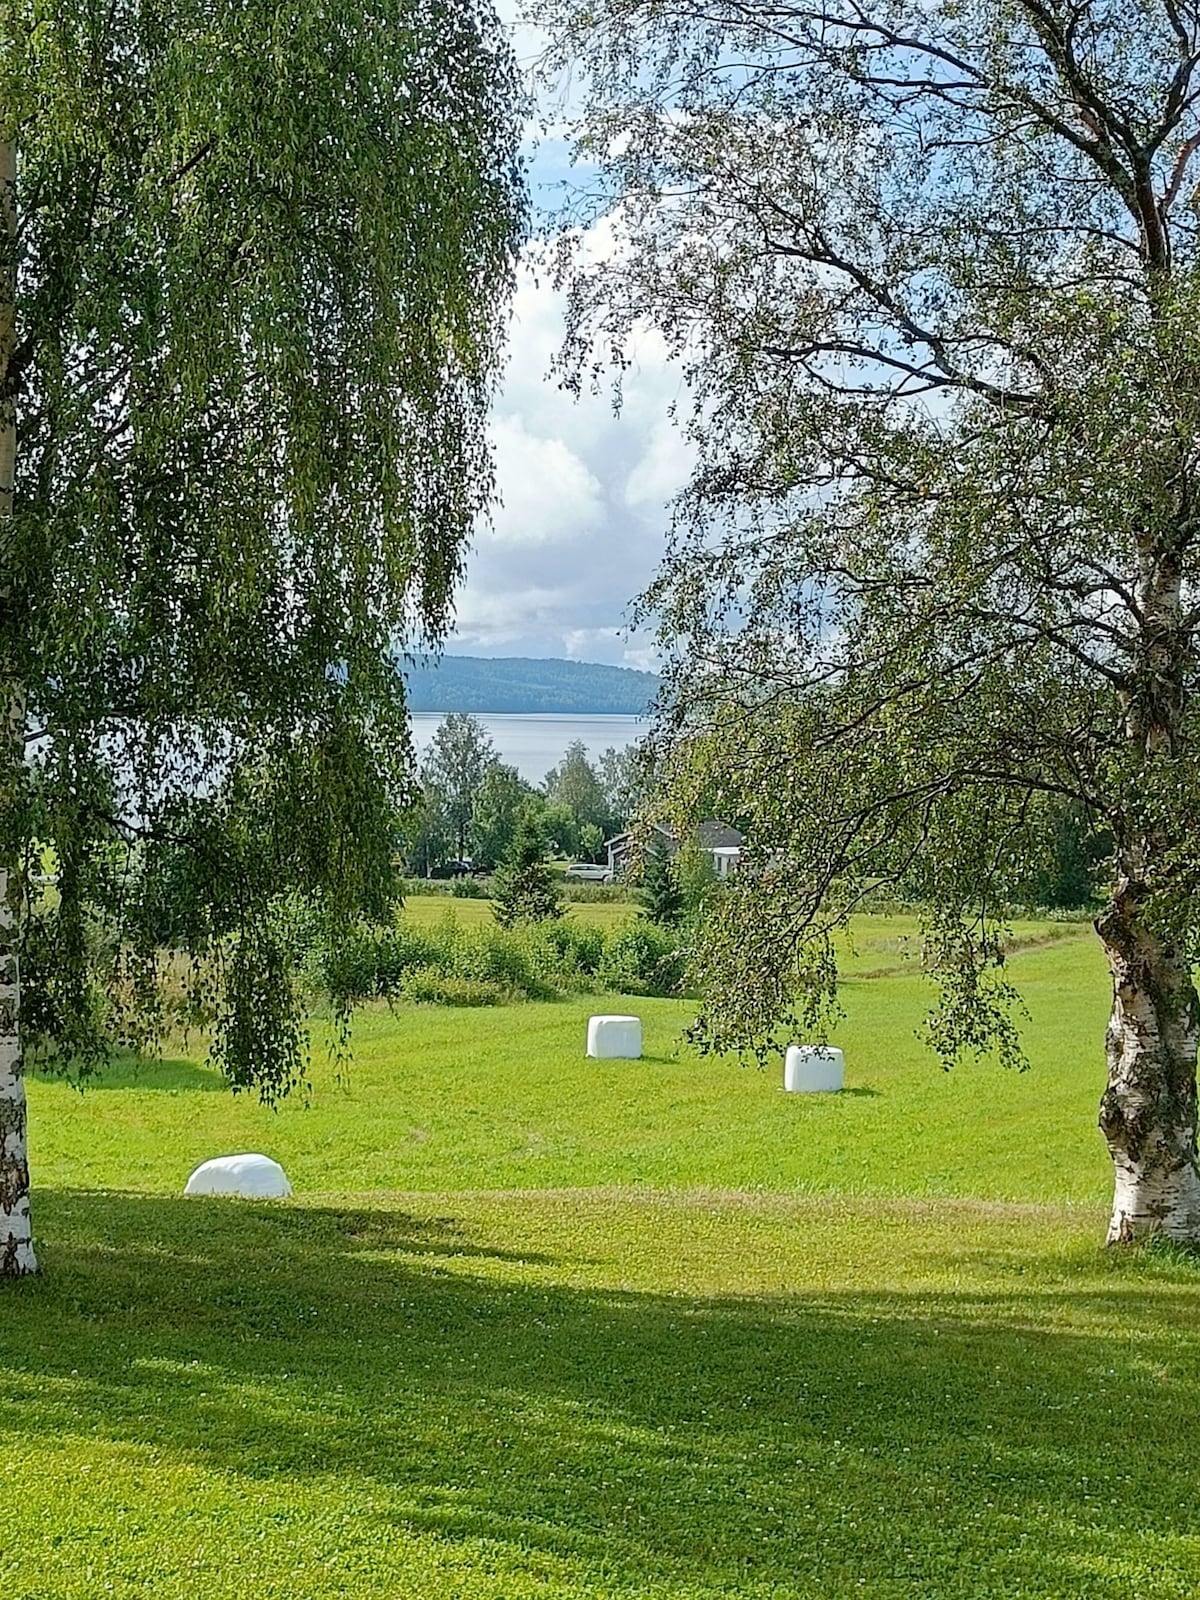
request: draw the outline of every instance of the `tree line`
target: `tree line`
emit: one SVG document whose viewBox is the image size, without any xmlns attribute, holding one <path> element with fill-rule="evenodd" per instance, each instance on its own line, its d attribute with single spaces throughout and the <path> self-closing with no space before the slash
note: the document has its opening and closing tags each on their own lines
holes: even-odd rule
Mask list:
<svg viewBox="0 0 1200 1600">
<path fill-rule="evenodd" d="M 625 828 L 648 791 L 648 770 L 638 747 L 604 749 L 594 765 L 582 740 L 573 741 L 539 787 L 522 778 L 515 767 L 502 761 L 481 720 L 470 713 L 451 713 L 441 722 L 420 769 L 420 793 L 408 816 L 401 850 L 413 875 L 428 877 L 459 870 L 465 864 L 475 871 L 490 872 L 510 857 L 522 828 L 539 838 L 542 851 L 596 863 L 603 859 L 605 841 Z"/>
<path fill-rule="evenodd" d="M 441 722 L 420 769 L 420 793 L 406 820 L 401 852 L 409 872 L 418 877 L 448 876 L 463 870 L 489 874 L 511 859 L 522 826 L 539 840 L 541 852 L 597 863 L 605 861 L 604 841 L 629 828 L 654 797 L 651 761 L 644 747 L 606 748 L 593 763 L 582 740 L 574 740 L 538 786 L 530 783 L 500 758 L 482 721 L 470 713 L 451 713 Z M 998 888 L 1009 904 L 1032 908 L 1082 910 L 1098 902 L 1112 850 L 1112 836 L 1081 808 L 1062 803 L 1048 807 L 1042 826 L 1028 832 L 1026 847 Z M 915 879 L 901 879 L 893 888 L 900 899 L 920 900 L 921 884 Z M 701 870 L 687 859 L 678 866 L 685 882 Z M 703 808 L 715 814 L 720 802 L 714 794 Z M 745 827 L 744 817 L 719 818 Z M 651 870 L 648 851 L 642 870 Z"/>
</svg>

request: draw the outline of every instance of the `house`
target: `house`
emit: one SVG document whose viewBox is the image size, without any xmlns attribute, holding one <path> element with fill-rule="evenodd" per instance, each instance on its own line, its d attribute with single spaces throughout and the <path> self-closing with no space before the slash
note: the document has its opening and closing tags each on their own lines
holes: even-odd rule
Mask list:
<svg viewBox="0 0 1200 1600">
<path fill-rule="evenodd" d="M 710 819 L 699 823 L 693 838 L 694 846 L 711 857 L 717 878 L 725 878 L 735 868 L 745 843 L 744 835 L 729 825 Z M 626 831 L 605 842 L 611 881 L 617 881 L 626 875 L 635 851 L 635 834 Z M 681 847 L 677 836 L 666 827 L 656 824 L 650 831 L 650 840 L 661 840 L 670 855 L 676 855 Z"/>
</svg>

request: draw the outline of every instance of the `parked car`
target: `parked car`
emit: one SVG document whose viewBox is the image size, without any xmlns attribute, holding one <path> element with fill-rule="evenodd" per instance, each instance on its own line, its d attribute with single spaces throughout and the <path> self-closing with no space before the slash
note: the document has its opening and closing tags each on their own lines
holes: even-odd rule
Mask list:
<svg viewBox="0 0 1200 1600">
<path fill-rule="evenodd" d="M 474 869 L 470 860 L 463 860 L 449 859 L 433 867 L 429 876 L 435 879 L 455 878 L 470 875 Z"/>
<path fill-rule="evenodd" d="M 573 862 L 568 864 L 564 874 L 564 880 L 570 882 L 585 882 L 608 883 L 612 881 L 612 876 L 608 866 L 586 862 Z"/>
</svg>

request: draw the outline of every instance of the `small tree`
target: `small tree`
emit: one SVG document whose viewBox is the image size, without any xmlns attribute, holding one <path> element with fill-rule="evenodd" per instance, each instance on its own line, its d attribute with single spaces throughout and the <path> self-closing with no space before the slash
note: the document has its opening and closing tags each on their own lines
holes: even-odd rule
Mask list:
<svg viewBox="0 0 1200 1600">
<path fill-rule="evenodd" d="M 563 915 L 560 889 L 545 860 L 545 838 L 535 818 L 527 812 L 522 815 L 508 855 L 494 877 L 492 903 L 493 915 L 501 927 L 509 928 L 519 923 L 546 921 Z"/>
<path fill-rule="evenodd" d="M 604 845 L 604 834 L 602 829 L 594 823 L 586 823 L 579 829 L 579 843 L 581 855 L 586 859 L 593 862 L 598 861 Z"/>
<path fill-rule="evenodd" d="M 477 867 L 490 870 L 505 858 L 511 848 L 516 833 L 521 808 L 533 792 L 515 768 L 494 760 L 488 765 L 475 798 L 469 839 L 472 863 Z"/>
<path fill-rule="evenodd" d="M 489 767 L 496 759 L 495 748 L 480 719 L 468 713 L 449 713 L 440 723 L 426 755 L 422 770 L 426 783 L 435 786 L 444 797 L 446 815 L 454 838 L 459 859 L 466 857 L 476 802 Z"/>
<path fill-rule="evenodd" d="M 648 920 L 666 928 L 676 928 L 683 919 L 685 903 L 669 845 L 656 830 L 644 853 L 640 884 L 636 893 L 644 914 Z"/>
</svg>

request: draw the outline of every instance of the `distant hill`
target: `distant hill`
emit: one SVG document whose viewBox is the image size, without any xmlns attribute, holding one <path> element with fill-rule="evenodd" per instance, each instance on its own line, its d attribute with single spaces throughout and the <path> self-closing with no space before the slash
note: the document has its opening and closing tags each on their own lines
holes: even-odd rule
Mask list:
<svg viewBox="0 0 1200 1600">
<path fill-rule="evenodd" d="M 434 664 L 424 662 L 406 670 L 412 711 L 530 714 L 643 714 L 660 686 L 656 675 L 624 668 L 569 660 L 444 656 Z"/>
</svg>

